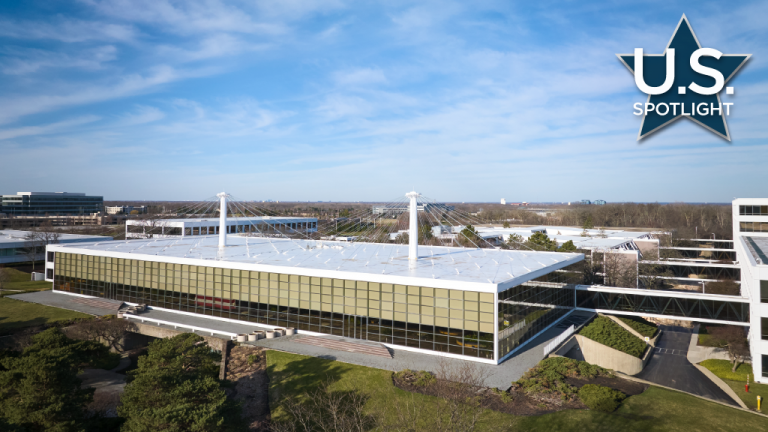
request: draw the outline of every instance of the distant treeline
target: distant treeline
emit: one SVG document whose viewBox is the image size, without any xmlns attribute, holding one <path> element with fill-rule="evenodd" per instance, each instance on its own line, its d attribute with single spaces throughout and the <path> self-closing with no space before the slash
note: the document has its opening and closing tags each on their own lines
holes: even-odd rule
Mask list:
<svg viewBox="0 0 768 432">
<path fill-rule="evenodd" d="M 554 208 L 546 215 L 523 209 L 509 209 L 505 206 L 497 205 L 471 205 L 484 210 L 476 215 L 484 221 L 501 221 L 513 219 L 515 224 L 538 225 L 590 226 L 609 228 L 646 228 L 673 232 L 676 238 L 693 238 L 696 234 L 700 238 L 711 238 L 713 234 L 719 239 L 732 239 L 732 209 L 730 205 L 696 204 L 675 203 L 671 204 L 646 204 L 622 203 L 618 204 L 571 206 L 561 206 Z M 469 204 L 462 207 L 471 207 Z"/>
</svg>

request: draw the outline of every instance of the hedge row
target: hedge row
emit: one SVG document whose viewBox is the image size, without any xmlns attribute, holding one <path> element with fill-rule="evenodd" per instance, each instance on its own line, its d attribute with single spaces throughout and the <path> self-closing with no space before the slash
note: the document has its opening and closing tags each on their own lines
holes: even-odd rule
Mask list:
<svg viewBox="0 0 768 432">
<path fill-rule="evenodd" d="M 609 318 L 600 316 L 595 319 L 592 323 L 582 329 L 579 334 L 607 346 L 636 357 L 641 357 L 646 347 L 646 343 L 631 333 Z"/>
</svg>

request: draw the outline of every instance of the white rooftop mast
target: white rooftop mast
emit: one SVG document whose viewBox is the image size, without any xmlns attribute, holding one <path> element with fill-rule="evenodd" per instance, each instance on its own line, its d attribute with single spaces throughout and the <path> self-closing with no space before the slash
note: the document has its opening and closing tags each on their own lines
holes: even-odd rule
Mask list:
<svg viewBox="0 0 768 432">
<path fill-rule="evenodd" d="M 417 198 L 421 196 L 418 192 L 413 191 L 406 194 L 406 197 L 410 199 L 409 242 L 409 260 L 414 261 L 418 260 L 418 225 L 417 202 Z"/>
<path fill-rule="evenodd" d="M 230 196 L 226 192 L 222 192 L 216 195 L 220 198 L 220 210 L 219 243 L 219 248 L 222 249 L 226 247 L 227 243 L 226 235 L 227 233 L 227 200 Z"/>
</svg>

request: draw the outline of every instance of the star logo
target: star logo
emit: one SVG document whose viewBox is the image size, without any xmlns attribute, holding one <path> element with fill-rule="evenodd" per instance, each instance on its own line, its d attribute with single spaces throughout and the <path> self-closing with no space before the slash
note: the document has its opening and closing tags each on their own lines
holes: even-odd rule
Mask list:
<svg viewBox="0 0 768 432">
<path fill-rule="evenodd" d="M 731 103 L 722 104 L 719 94 L 723 87 L 750 58 L 752 54 L 723 54 L 711 48 L 702 48 L 688 21 L 687 16 L 683 15 L 663 54 L 643 54 L 642 48 L 636 48 L 634 54 L 616 54 L 620 60 L 635 77 L 635 81 L 639 89 L 649 95 L 646 104 L 639 108 L 640 103 L 635 104 L 636 115 L 645 115 L 637 138 L 640 140 L 681 118 L 686 117 L 726 140 L 731 141 L 725 116 L 730 113 Z M 733 87 L 727 87 L 726 94 L 733 94 Z"/>
</svg>

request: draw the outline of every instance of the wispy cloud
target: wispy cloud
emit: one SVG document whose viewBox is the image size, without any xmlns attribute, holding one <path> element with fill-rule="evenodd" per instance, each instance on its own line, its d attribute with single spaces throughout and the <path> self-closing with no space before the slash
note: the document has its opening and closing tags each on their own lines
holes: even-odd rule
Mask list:
<svg viewBox="0 0 768 432">
<path fill-rule="evenodd" d="M 0 129 L 0 140 L 5 140 L 27 136 L 50 135 L 50 134 L 59 133 L 69 130 L 74 127 L 99 121 L 100 117 L 93 115 L 88 115 L 80 117 L 43 125 L 20 127 L 16 128 Z"/>
<path fill-rule="evenodd" d="M 117 59 L 117 48 L 111 45 L 106 45 L 80 51 L 75 55 L 30 48 L 25 49 L 9 47 L 0 50 L 5 58 L 0 64 L 0 69 L 4 74 L 13 75 L 32 74 L 42 69 L 55 68 L 76 68 L 90 70 L 100 69 L 107 63 Z"/>
<path fill-rule="evenodd" d="M 71 43 L 90 41 L 115 41 L 128 42 L 134 40 L 139 34 L 131 25 L 82 20 L 76 19 L 59 18 L 48 22 L 24 20 L 0 19 L 0 36 L 21 39 L 34 39 L 53 40 Z"/>
<path fill-rule="evenodd" d="M 82 85 L 76 90 L 71 90 L 57 94 L 39 94 L 35 95 L 0 98 L 0 124 L 7 123 L 27 115 L 45 112 L 68 106 L 88 104 L 138 94 L 154 87 L 174 81 L 182 77 L 180 73 L 172 67 L 164 66 L 158 66 L 143 76 L 138 74 L 121 77 L 118 81 L 111 84 Z"/>
<path fill-rule="evenodd" d="M 121 127 L 141 125 L 155 122 L 164 118 L 166 113 L 155 107 L 149 106 L 137 106 L 134 110 L 119 117 L 118 121 L 114 123 L 114 127 Z"/>
</svg>

